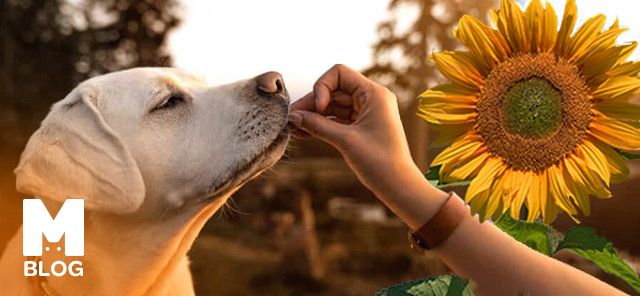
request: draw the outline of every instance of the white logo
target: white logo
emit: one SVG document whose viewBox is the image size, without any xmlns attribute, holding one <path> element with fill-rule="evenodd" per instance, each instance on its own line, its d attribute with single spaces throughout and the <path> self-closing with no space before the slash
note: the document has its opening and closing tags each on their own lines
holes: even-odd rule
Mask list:
<svg viewBox="0 0 640 296">
<path fill-rule="evenodd" d="M 23 255 L 37 257 L 42 256 L 43 252 L 42 238 L 44 234 L 48 241 L 53 243 L 59 242 L 64 233 L 65 236 L 65 244 L 64 251 L 66 256 L 84 256 L 84 200 L 80 199 L 69 199 L 65 201 L 54 220 L 40 199 L 25 199 L 23 202 Z M 25 261 L 25 276 L 34 276 L 37 274 L 41 276 L 48 276 L 50 273 L 43 272 L 42 261 L 37 262 L 33 261 Z M 67 267 L 63 261 L 54 261 L 50 270 L 55 276 L 60 276 L 66 273 Z M 82 266 L 81 262 L 74 261 L 69 264 L 69 271 L 72 276 L 82 276 L 82 268 L 72 270 L 73 266 L 77 265 Z M 57 271 L 57 266 L 62 265 L 62 271 Z M 35 267 L 39 267 L 37 271 Z M 48 246 L 46 251 L 49 251 Z"/>
</svg>

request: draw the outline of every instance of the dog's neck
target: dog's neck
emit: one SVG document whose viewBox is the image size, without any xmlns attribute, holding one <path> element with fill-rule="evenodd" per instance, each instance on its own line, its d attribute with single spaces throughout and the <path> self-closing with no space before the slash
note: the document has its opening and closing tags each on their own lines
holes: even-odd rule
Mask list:
<svg viewBox="0 0 640 296">
<path fill-rule="evenodd" d="M 226 201 L 231 194 L 231 192 L 207 205 L 187 209 L 182 213 L 167 219 L 133 225 L 124 219 L 119 221 L 118 216 L 108 216 L 92 213 L 85 217 L 85 255 L 81 260 L 83 264 L 83 277 L 72 277 L 68 275 L 61 277 L 48 277 L 49 284 L 56 290 L 71 293 L 68 295 L 168 295 L 174 287 L 172 280 L 183 280 L 174 277 L 178 268 L 184 268 L 187 253 L 205 223 Z M 44 253 L 41 259 L 46 267 L 57 261 L 69 262 L 77 259 L 65 258 L 61 253 Z M 193 286 L 184 287 L 193 290 Z"/>
</svg>

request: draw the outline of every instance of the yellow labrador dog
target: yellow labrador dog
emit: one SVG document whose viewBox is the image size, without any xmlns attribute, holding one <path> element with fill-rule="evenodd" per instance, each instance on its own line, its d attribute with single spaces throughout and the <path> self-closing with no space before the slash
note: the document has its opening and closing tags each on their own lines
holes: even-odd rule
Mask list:
<svg viewBox="0 0 640 296">
<path fill-rule="evenodd" d="M 275 163 L 283 154 L 289 137 L 286 130 L 289 100 L 281 75 L 272 71 L 252 79 L 215 87 L 208 86 L 201 78 L 176 69 L 164 68 L 138 68 L 93 78 L 81 84 L 64 99 L 54 105 L 40 127 L 31 137 L 21 157 L 16 173 L 18 190 L 42 200 L 49 211 L 54 216 L 67 198 L 82 198 L 85 204 L 85 256 L 82 257 L 83 277 L 49 276 L 44 279 L 47 288 L 23 275 L 22 228 L 10 242 L 0 262 L 0 295 L 194 295 L 187 253 L 204 224 L 239 186 Z M 58 260 L 68 263 L 74 259 L 65 257 L 63 252 L 44 252 L 40 259 L 45 267 Z"/>
</svg>

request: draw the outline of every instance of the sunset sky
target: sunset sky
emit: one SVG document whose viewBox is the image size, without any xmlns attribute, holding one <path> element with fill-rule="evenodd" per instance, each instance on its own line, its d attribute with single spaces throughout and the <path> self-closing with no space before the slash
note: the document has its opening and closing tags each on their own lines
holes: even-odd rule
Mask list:
<svg viewBox="0 0 640 296">
<path fill-rule="evenodd" d="M 371 45 L 376 41 L 376 25 L 387 16 L 387 0 L 366 0 L 356 1 L 334 0 L 312 1 L 278 0 L 271 1 L 251 0 L 225 1 L 195 0 L 184 0 L 184 20 L 180 28 L 173 33 L 170 40 L 170 49 L 174 55 L 176 66 L 206 76 L 209 83 L 218 84 L 251 77 L 266 71 L 274 70 L 282 72 L 293 99 L 307 92 L 317 77 L 334 63 L 343 63 L 360 70 L 371 62 Z M 578 0 L 579 24 L 597 13 L 605 13 L 608 17 L 607 27 L 619 16 L 622 27 L 630 27 L 630 31 L 621 36 L 620 42 L 640 40 L 640 4 L 629 0 Z M 409 23 L 415 14 L 408 7 L 402 10 L 402 22 Z M 565 0 L 549 0 L 559 15 L 563 12 Z M 520 4 L 527 4 L 529 0 L 519 0 Z M 631 58 L 637 59 L 640 55 L 636 52 Z"/>
</svg>

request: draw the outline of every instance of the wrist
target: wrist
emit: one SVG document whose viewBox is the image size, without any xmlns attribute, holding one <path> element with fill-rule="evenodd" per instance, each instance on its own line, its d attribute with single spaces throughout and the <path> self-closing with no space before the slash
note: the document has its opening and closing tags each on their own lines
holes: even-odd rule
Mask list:
<svg viewBox="0 0 640 296">
<path fill-rule="evenodd" d="M 379 163 L 377 176 L 374 178 L 375 182 L 368 187 L 379 197 L 382 199 L 386 199 L 386 197 L 392 197 L 406 194 L 407 186 L 414 187 L 422 182 L 423 176 L 419 169 L 412 160 L 408 160 L 400 161 L 395 158 L 390 158 L 391 161 L 386 163 Z"/>
<path fill-rule="evenodd" d="M 442 205 L 447 198 L 448 194 L 432 186 L 426 179 L 423 174 L 413 162 L 400 162 L 393 166 L 391 178 L 374 194 L 384 203 L 401 219 L 412 229 L 416 229 L 420 227 L 432 217 Z"/>
</svg>

